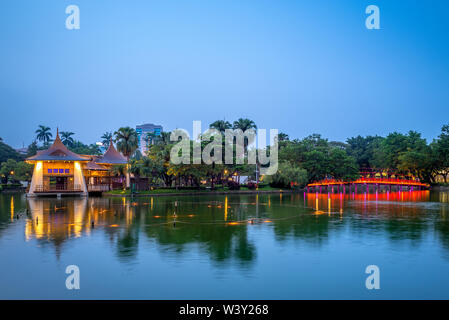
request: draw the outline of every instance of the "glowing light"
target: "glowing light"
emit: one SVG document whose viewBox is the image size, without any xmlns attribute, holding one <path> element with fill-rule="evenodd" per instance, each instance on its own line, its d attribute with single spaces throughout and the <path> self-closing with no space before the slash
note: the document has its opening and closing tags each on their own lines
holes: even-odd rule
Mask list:
<svg viewBox="0 0 449 320">
<path fill-rule="evenodd" d="M 11 221 L 13 221 L 14 215 L 14 199 L 12 196 L 11 198 L 10 208 L 11 212 Z"/>
<path fill-rule="evenodd" d="M 227 221 L 228 209 L 228 198 L 229 197 L 225 196 L 225 205 L 224 205 L 225 207 L 224 220 Z"/>
<path fill-rule="evenodd" d="M 229 222 L 226 224 L 231 225 L 237 225 L 240 223 L 236 222 Z"/>
</svg>

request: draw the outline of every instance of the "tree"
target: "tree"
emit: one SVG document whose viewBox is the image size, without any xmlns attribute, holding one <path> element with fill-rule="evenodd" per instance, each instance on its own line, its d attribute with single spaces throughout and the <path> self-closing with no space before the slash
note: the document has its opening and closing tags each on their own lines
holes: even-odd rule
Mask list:
<svg viewBox="0 0 449 320">
<path fill-rule="evenodd" d="M 38 150 L 37 142 L 35 141 L 34 141 L 28 146 L 27 151 L 27 157 L 30 157 L 36 155 L 36 154 Z"/>
<path fill-rule="evenodd" d="M 12 159 L 8 159 L 7 161 L 2 163 L 0 167 L 0 175 L 2 179 L 2 183 L 9 183 L 7 182 L 11 180 L 13 181 L 17 181 L 14 176 L 15 175 L 15 171 L 17 167 L 17 163 L 16 161 Z"/>
<path fill-rule="evenodd" d="M 166 146 L 171 144 L 174 143 L 170 140 L 171 132 L 161 132 L 161 135 L 156 137 L 156 142 L 154 143 L 158 145 L 162 145 Z"/>
<path fill-rule="evenodd" d="M 32 177 L 33 171 L 34 166 L 23 161 L 19 162 L 18 162 L 14 171 L 15 172 L 14 177 L 19 181 L 26 181 L 30 182 Z"/>
<path fill-rule="evenodd" d="M 117 148 L 127 159 L 128 163 L 127 168 L 129 168 L 129 160 L 133 153 L 137 150 L 138 146 L 137 132 L 133 128 L 127 127 L 120 128 L 114 133 L 116 138 L 117 144 Z M 126 186 L 129 187 L 130 185 L 130 181 L 129 172 L 127 172 L 126 177 Z"/>
<path fill-rule="evenodd" d="M 61 140 L 64 145 L 68 146 L 72 146 L 73 142 L 74 144 L 74 139 L 71 137 L 75 134 L 72 132 L 67 132 L 63 131 L 62 133 L 61 131 Z"/>
<path fill-rule="evenodd" d="M 19 161 L 23 159 L 22 155 L 20 154 L 14 149 L 10 146 L 0 141 L 0 163 L 3 162 L 7 161 L 9 159 L 13 159 Z"/>
<path fill-rule="evenodd" d="M 345 150 L 340 144 L 331 143 L 324 139 L 318 134 L 313 134 L 301 140 L 295 140 L 286 142 L 285 146 L 280 151 L 279 156 L 280 162 L 285 161 L 306 170 L 308 174 L 309 181 L 315 181 L 330 177 L 341 180 L 353 180 L 357 178 L 359 174 L 357 165 L 354 158 L 348 155 Z"/>
<path fill-rule="evenodd" d="M 122 177 L 126 175 L 127 173 L 126 166 L 124 165 L 113 165 L 111 169 L 111 173 L 113 176 Z M 123 185 L 123 188 L 125 188 L 125 185 Z"/>
<path fill-rule="evenodd" d="M 87 145 L 79 141 L 75 140 L 73 142 L 68 148 L 71 151 L 78 154 L 91 155 L 100 155 L 101 153 L 100 147 L 98 145 L 94 144 Z"/>
<path fill-rule="evenodd" d="M 278 171 L 273 175 L 267 176 L 266 181 L 273 187 L 286 188 L 290 188 L 293 183 L 300 186 L 304 186 L 308 183 L 308 178 L 307 171 L 304 169 L 292 164 L 288 162 L 279 163 Z"/>
<path fill-rule="evenodd" d="M 337 141 L 330 141 L 329 144 L 329 146 L 334 148 L 338 148 L 342 150 L 347 150 L 349 146 L 348 145 L 348 144 L 343 142 Z"/>
<path fill-rule="evenodd" d="M 101 136 L 102 142 L 102 143 L 105 149 L 108 149 L 109 147 L 110 142 L 113 137 L 113 136 L 112 132 L 106 132 Z"/>
<path fill-rule="evenodd" d="M 128 160 L 137 149 L 138 147 L 137 133 L 134 128 L 127 127 L 120 128 L 114 133 L 118 151 L 122 152 L 122 153 Z"/>
<path fill-rule="evenodd" d="M 432 146 L 434 151 L 435 159 L 435 166 L 437 171 L 436 174 L 441 174 L 443 177 L 445 183 L 447 183 L 447 177 L 449 174 L 449 124 L 442 126 L 441 133 L 438 137 L 433 143 Z"/>
<path fill-rule="evenodd" d="M 285 133 L 280 132 L 278 135 L 278 141 L 280 142 L 289 141 L 289 135 Z"/>
<path fill-rule="evenodd" d="M 133 175 L 137 182 L 137 185 L 139 185 L 140 177 L 142 173 L 143 170 L 141 169 L 143 168 L 141 160 L 132 160 L 129 165 L 129 169 L 128 172 L 132 174 L 134 174 Z"/>
<path fill-rule="evenodd" d="M 330 148 L 328 159 L 329 163 L 329 173 L 334 179 L 346 181 L 351 181 L 356 180 L 359 176 L 359 169 L 354 158 L 350 156 L 342 149 L 337 147 Z"/>
<path fill-rule="evenodd" d="M 42 141 L 45 145 L 49 143 L 50 142 L 52 137 L 51 128 L 41 125 L 39 125 L 38 129 L 34 132 L 38 135 L 36 137 L 38 141 Z"/>
<path fill-rule="evenodd" d="M 429 177 L 425 173 L 432 164 L 432 152 L 431 147 L 429 147 L 425 139 L 421 137 L 421 134 L 415 131 L 410 131 L 406 136 L 406 150 L 400 152 L 397 158 L 398 160 L 398 164 L 397 169 L 404 173 L 411 174 L 420 178 L 420 180 L 429 180 Z"/>
<path fill-rule="evenodd" d="M 390 169 L 395 171 L 399 171 L 399 164 L 400 162 L 399 157 L 403 152 L 407 151 L 408 144 L 409 140 L 407 136 L 401 133 L 393 132 L 383 139 L 379 146 L 378 151 L 373 162 L 376 168 Z"/>
<path fill-rule="evenodd" d="M 254 121 L 251 120 L 246 118 L 240 118 L 236 121 L 234 121 L 233 125 L 233 129 L 241 129 L 243 132 L 250 129 L 257 129 L 257 127 Z"/>
<path fill-rule="evenodd" d="M 230 122 L 223 120 L 218 120 L 210 124 L 210 128 L 218 130 L 220 133 L 224 134 L 226 129 L 231 129 L 232 127 Z"/>
<path fill-rule="evenodd" d="M 149 146 L 153 144 L 154 144 L 158 137 L 154 132 L 149 132 L 146 134 L 145 141 L 147 145 L 148 146 Z"/>
<path fill-rule="evenodd" d="M 359 136 L 347 139 L 347 153 L 351 156 L 355 158 L 357 164 L 361 170 L 372 168 L 376 168 L 376 157 L 381 151 L 379 150 L 381 142 L 384 138 L 377 136 L 371 136 L 363 137 L 359 135 Z"/>
</svg>

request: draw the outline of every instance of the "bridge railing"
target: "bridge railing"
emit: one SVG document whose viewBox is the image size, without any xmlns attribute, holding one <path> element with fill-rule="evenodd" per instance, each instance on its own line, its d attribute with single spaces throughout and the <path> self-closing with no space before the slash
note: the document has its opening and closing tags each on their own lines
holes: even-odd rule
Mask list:
<svg viewBox="0 0 449 320">
<path fill-rule="evenodd" d="M 419 180 L 402 179 L 394 178 L 366 178 L 362 177 L 354 181 L 345 181 L 333 179 L 325 179 L 308 184 L 308 186 L 318 186 L 331 185 L 354 184 L 384 184 L 404 185 L 419 186 L 428 186 L 428 184 L 420 182 Z"/>
</svg>

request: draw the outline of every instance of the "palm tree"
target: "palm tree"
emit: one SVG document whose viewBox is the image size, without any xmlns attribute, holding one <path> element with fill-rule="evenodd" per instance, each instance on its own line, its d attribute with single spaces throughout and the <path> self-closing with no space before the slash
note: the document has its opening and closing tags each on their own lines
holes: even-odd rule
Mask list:
<svg viewBox="0 0 449 320">
<path fill-rule="evenodd" d="M 218 130 L 220 133 L 224 134 L 226 129 L 231 129 L 232 127 L 230 123 L 230 122 L 223 120 L 218 120 L 210 124 L 210 128 Z"/>
<path fill-rule="evenodd" d="M 245 118 L 240 118 L 236 121 L 234 121 L 233 125 L 233 129 L 240 129 L 244 132 L 251 129 L 257 129 L 255 122 L 249 119 Z M 248 144 L 253 142 L 251 141 L 247 141 L 249 140 L 246 136 L 244 139 L 244 154 L 247 154 L 248 150 Z M 260 165 L 259 164 L 258 158 L 256 156 L 256 172 L 259 172 Z M 240 181 L 240 176 L 239 174 L 238 181 Z M 257 179 L 258 181 L 258 177 L 256 173 Z"/>
<path fill-rule="evenodd" d="M 154 136 L 154 145 L 162 146 L 166 146 L 171 144 L 172 142 L 170 139 L 171 132 L 160 132 L 162 133 L 158 136 Z"/>
<path fill-rule="evenodd" d="M 149 132 L 146 134 L 145 141 L 147 145 L 148 146 L 152 145 L 157 139 L 157 137 L 155 133 L 153 132 Z"/>
<path fill-rule="evenodd" d="M 113 176 L 120 177 L 125 176 L 127 173 L 126 167 L 123 165 L 113 165 L 111 169 L 111 173 Z M 111 187 L 112 189 L 112 184 Z M 125 187 L 124 185 L 123 188 Z"/>
<path fill-rule="evenodd" d="M 281 142 L 285 141 L 289 141 L 289 137 L 288 134 L 287 134 L 280 132 L 278 135 L 278 141 Z"/>
<path fill-rule="evenodd" d="M 41 125 L 39 125 L 38 129 L 34 132 L 38 135 L 36 137 L 38 141 L 43 141 L 44 144 L 48 144 L 51 140 L 52 137 L 51 128 Z"/>
<path fill-rule="evenodd" d="M 67 146 L 72 146 L 74 142 L 74 139 L 71 137 L 76 133 L 70 132 L 61 132 L 62 143 Z"/>
<path fill-rule="evenodd" d="M 246 118 L 245 119 L 241 118 L 240 118 L 236 121 L 234 121 L 233 125 L 233 129 L 241 129 L 243 132 L 249 129 L 257 129 L 257 127 L 254 121 L 251 120 Z"/>
<path fill-rule="evenodd" d="M 244 132 L 251 129 L 257 129 L 257 128 L 256 124 L 252 120 L 245 118 L 246 119 L 240 118 L 236 121 L 234 121 L 233 126 L 233 128 L 234 130 L 239 129 L 243 131 Z M 244 147 L 245 153 L 246 153 L 249 142 L 247 138 L 245 136 L 244 143 Z"/>
<path fill-rule="evenodd" d="M 126 157 L 128 162 L 127 169 L 129 168 L 129 159 L 133 153 L 137 150 L 138 146 L 138 140 L 136 131 L 132 128 L 128 127 L 121 127 L 114 133 L 117 144 L 117 150 L 121 152 Z M 129 172 L 127 172 L 126 177 L 127 181 L 126 182 L 127 187 L 131 186 L 130 185 L 130 181 Z"/>
<path fill-rule="evenodd" d="M 101 137 L 102 141 L 102 143 L 105 149 L 108 149 L 109 147 L 110 142 L 113 136 L 112 132 L 108 132 L 104 133 Z"/>
<path fill-rule="evenodd" d="M 137 134 L 134 128 L 127 127 L 120 128 L 114 133 L 118 151 L 122 152 L 122 153 L 128 160 L 136 150 L 138 147 L 138 143 Z"/>
</svg>

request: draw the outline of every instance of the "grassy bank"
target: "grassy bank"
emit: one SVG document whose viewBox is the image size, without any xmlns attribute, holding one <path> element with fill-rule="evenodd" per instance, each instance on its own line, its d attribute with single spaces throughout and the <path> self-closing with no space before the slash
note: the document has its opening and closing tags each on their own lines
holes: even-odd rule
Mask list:
<svg viewBox="0 0 449 320">
<path fill-rule="evenodd" d="M 216 194 L 233 193 L 237 194 L 252 193 L 264 193 L 287 192 L 295 192 L 295 190 L 289 189 L 284 189 L 274 188 L 269 186 L 265 186 L 262 188 L 254 189 L 250 189 L 246 187 L 242 187 L 238 190 L 230 190 L 228 187 L 215 189 L 214 190 L 208 189 L 185 189 L 165 188 L 155 189 L 146 191 L 142 191 L 136 192 L 133 195 L 130 190 L 116 190 L 103 193 L 103 195 L 108 196 L 143 196 L 150 195 L 154 196 L 159 195 L 195 195 L 199 194 L 204 195 L 210 194 L 211 195 Z"/>
</svg>

